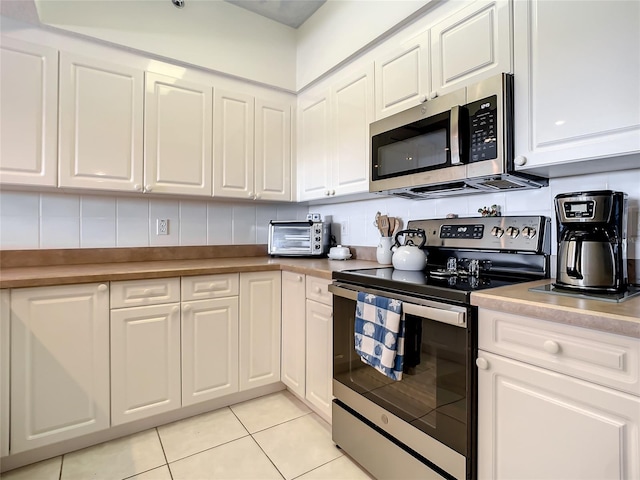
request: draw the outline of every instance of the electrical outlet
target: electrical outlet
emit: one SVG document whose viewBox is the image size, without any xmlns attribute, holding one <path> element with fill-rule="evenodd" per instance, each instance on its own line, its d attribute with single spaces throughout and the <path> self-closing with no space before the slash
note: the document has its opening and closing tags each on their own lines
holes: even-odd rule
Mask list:
<svg viewBox="0 0 640 480">
<path fill-rule="evenodd" d="M 349 235 L 349 221 L 347 220 L 345 220 L 341 222 L 341 237 L 344 238 Z"/>
<path fill-rule="evenodd" d="M 157 235 L 168 235 L 169 231 L 169 219 L 162 219 L 158 218 L 157 221 Z"/>
</svg>

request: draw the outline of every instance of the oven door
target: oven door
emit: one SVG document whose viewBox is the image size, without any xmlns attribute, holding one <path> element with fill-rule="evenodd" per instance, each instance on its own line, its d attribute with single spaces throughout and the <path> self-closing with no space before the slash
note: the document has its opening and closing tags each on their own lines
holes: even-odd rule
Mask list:
<svg viewBox="0 0 640 480">
<path fill-rule="evenodd" d="M 451 478 L 468 478 L 469 472 L 473 471 L 475 431 L 473 406 L 476 400 L 474 375 L 476 370 L 473 365 L 477 352 L 474 329 L 470 328 L 471 308 L 418 299 L 412 297 L 334 282 L 330 287 L 333 294 L 333 310 L 334 314 L 333 343 L 334 353 L 333 374 L 334 396 L 348 408 L 426 459 L 437 471 L 444 472 Z M 362 361 L 354 347 L 355 308 L 358 290 L 403 301 L 403 315 L 405 323 L 405 364 L 401 381 L 394 381 Z"/>
<path fill-rule="evenodd" d="M 311 255 L 313 252 L 313 222 L 309 221 L 292 222 L 288 221 L 271 221 L 269 226 L 268 249 L 268 254 L 285 256 L 289 255 L 298 256 Z"/>
</svg>

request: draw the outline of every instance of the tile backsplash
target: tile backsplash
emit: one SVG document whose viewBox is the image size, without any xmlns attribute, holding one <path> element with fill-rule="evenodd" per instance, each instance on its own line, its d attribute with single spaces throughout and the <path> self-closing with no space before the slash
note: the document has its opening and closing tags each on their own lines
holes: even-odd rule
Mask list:
<svg viewBox="0 0 640 480">
<path fill-rule="evenodd" d="M 302 220 L 309 211 L 332 217 L 333 233 L 339 243 L 352 246 L 377 246 L 379 234 L 373 222 L 376 211 L 401 218 L 405 222 L 410 219 L 441 218 L 452 212 L 461 216 L 478 216 L 478 208 L 497 204 L 503 215 L 544 215 L 554 220 L 553 199 L 559 193 L 583 190 L 610 189 L 626 192 L 629 197 L 629 214 L 628 257 L 640 259 L 640 241 L 638 229 L 640 198 L 640 169 L 551 179 L 549 187 L 537 190 L 461 196 L 419 201 L 383 196 L 367 200 L 324 205 L 288 204 L 257 204 L 234 202 L 58 193 L 40 193 L 4 190 L 0 191 L 0 249 L 131 247 L 192 245 L 266 244 L 268 239 L 268 221 L 272 219 L 287 220 Z M 159 217 L 169 219 L 168 235 L 156 235 L 156 221 Z M 552 248 L 555 255 L 555 226 L 552 220 Z"/>
<path fill-rule="evenodd" d="M 268 222 L 272 219 L 288 220 L 305 219 L 308 209 L 306 205 L 288 204 L 243 204 L 212 201 L 56 193 L 42 193 L 2 190 L 0 194 L 0 249 L 92 248 L 203 245 L 267 244 L 268 238 Z M 156 221 L 160 218 L 169 220 L 168 235 L 156 235 Z"/>
</svg>

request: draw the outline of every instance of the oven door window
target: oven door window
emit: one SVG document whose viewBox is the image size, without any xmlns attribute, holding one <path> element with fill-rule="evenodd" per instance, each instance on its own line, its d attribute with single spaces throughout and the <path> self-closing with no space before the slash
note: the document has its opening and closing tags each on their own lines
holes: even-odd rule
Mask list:
<svg viewBox="0 0 640 480">
<path fill-rule="evenodd" d="M 334 363 L 334 379 L 360 394 L 463 455 L 467 454 L 467 428 L 469 403 L 467 367 L 468 363 L 468 333 L 466 329 L 411 315 L 405 315 L 406 328 L 405 345 L 405 364 L 401 381 L 394 381 L 361 361 L 353 346 L 353 322 L 340 322 L 341 328 L 335 334 L 334 350 L 342 347 L 350 352 Z"/>
<path fill-rule="evenodd" d="M 388 178 L 440 168 L 450 165 L 450 112 L 446 112 L 372 137 L 372 175 L 374 180 Z"/>
<path fill-rule="evenodd" d="M 274 250 L 283 250 L 309 252 L 311 251 L 312 230 L 307 223 L 303 226 L 278 226 L 277 232 L 273 237 L 272 241 Z"/>
</svg>

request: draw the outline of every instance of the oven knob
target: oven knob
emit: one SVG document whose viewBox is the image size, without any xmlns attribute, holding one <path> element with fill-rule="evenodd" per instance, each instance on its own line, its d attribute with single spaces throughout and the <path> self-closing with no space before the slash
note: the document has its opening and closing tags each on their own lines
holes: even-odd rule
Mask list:
<svg viewBox="0 0 640 480">
<path fill-rule="evenodd" d="M 520 233 L 520 231 L 518 228 L 511 226 L 506 229 L 507 236 L 508 235 L 514 239 L 518 237 Z"/>
<path fill-rule="evenodd" d="M 498 238 L 502 237 L 504 233 L 504 230 L 497 226 L 494 226 L 491 230 L 491 234 L 494 236 Z"/>
<path fill-rule="evenodd" d="M 537 232 L 535 228 L 527 226 L 523 228 L 522 233 L 525 238 L 530 238 L 528 239 L 534 238 Z"/>
</svg>

